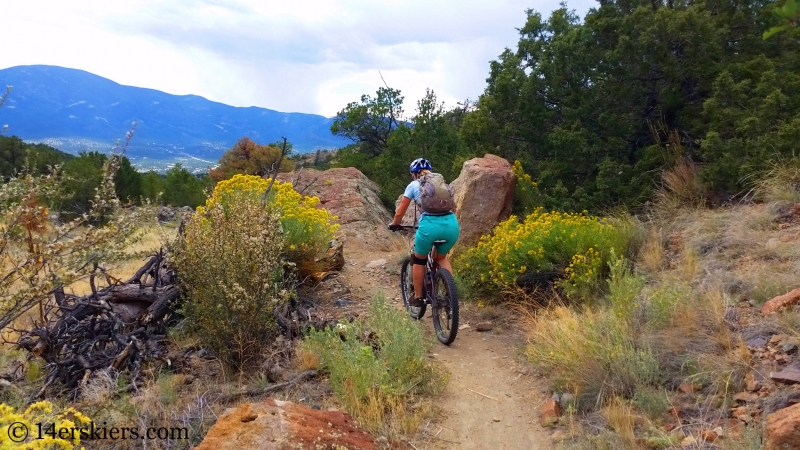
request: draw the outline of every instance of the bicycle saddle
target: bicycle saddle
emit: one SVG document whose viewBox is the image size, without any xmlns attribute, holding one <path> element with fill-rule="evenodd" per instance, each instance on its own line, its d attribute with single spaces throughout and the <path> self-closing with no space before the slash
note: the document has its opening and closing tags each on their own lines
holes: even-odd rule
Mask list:
<svg viewBox="0 0 800 450">
<path fill-rule="evenodd" d="M 438 239 L 431 242 L 435 245 L 439 245 L 447 243 L 447 240 L 442 239 Z"/>
</svg>

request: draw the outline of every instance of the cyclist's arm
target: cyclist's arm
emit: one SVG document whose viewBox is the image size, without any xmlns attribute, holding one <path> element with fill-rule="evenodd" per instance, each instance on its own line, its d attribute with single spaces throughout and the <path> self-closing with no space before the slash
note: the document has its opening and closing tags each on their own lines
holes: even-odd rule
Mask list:
<svg viewBox="0 0 800 450">
<path fill-rule="evenodd" d="M 411 202 L 410 198 L 403 196 L 397 210 L 391 225 L 395 226 L 400 225 L 405 214 Z"/>
</svg>

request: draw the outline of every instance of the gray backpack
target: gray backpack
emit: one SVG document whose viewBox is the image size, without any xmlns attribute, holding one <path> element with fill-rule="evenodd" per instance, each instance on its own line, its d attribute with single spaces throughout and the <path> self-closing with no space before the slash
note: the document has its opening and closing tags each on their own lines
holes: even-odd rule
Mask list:
<svg viewBox="0 0 800 450">
<path fill-rule="evenodd" d="M 442 175 L 437 173 L 429 173 L 420 177 L 420 201 L 422 210 L 431 215 L 442 215 L 451 212 L 454 207 L 454 199 L 452 189 L 446 184 Z"/>
</svg>

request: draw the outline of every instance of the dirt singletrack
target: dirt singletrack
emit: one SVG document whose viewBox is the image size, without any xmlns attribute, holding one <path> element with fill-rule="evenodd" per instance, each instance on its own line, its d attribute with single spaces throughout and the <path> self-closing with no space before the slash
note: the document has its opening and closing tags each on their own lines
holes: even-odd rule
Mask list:
<svg viewBox="0 0 800 450">
<path fill-rule="evenodd" d="M 435 341 L 428 356 L 438 362 L 450 375 L 444 391 L 433 400 L 438 409 L 436 418 L 425 424 L 418 436 L 409 440 L 410 448 L 423 449 L 454 449 L 531 450 L 552 448 L 549 431 L 539 425 L 539 410 L 549 395 L 544 384 L 523 362 L 519 354 L 523 339 L 518 326 L 503 319 L 495 320 L 492 331 L 478 333 L 475 324 L 484 318 L 476 306 L 464 304 L 462 308 L 461 327 L 455 342 L 449 346 L 441 345 L 435 338 L 429 309 L 420 323 L 425 333 Z M 408 251 L 401 248 L 381 253 L 355 245 L 345 246 L 346 267 L 341 275 L 353 291 L 354 296 L 366 300 L 381 292 L 389 304 L 402 309 L 399 288 L 399 264 Z"/>
</svg>

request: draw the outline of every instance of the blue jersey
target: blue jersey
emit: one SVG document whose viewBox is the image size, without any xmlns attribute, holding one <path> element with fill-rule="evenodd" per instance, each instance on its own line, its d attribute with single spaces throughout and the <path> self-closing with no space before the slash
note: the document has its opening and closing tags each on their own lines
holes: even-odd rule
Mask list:
<svg viewBox="0 0 800 450">
<path fill-rule="evenodd" d="M 420 183 L 418 180 L 414 180 L 407 186 L 403 195 L 408 198 L 414 201 L 419 205 L 421 201 L 421 194 Z"/>
</svg>

